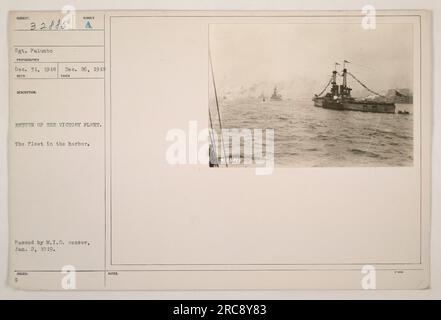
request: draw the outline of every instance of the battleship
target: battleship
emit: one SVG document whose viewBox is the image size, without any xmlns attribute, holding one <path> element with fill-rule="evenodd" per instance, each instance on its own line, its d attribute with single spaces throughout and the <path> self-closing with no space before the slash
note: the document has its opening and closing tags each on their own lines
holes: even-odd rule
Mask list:
<svg viewBox="0 0 441 320">
<path fill-rule="evenodd" d="M 277 92 L 277 87 L 275 87 L 273 93 L 270 98 L 272 100 L 277 101 L 281 101 L 282 99 L 282 95 Z"/>
<path fill-rule="evenodd" d="M 363 99 L 357 99 L 351 96 L 351 89 L 347 84 L 347 76 L 350 75 L 361 85 L 370 92 L 378 96 L 385 98 L 384 96 L 370 89 L 347 70 L 345 64 L 350 62 L 345 60 L 341 76 L 343 80 L 341 85 L 337 85 L 337 70 L 336 70 L 338 63 L 336 63 L 330 79 L 328 83 L 321 93 L 314 96 L 312 100 L 314 101 L 314 106 L 327 109 L 359 111 L 363 112 L 384 113 L 395 113 L 395 104 L 391 102 Z M 322 95 L 329 86 L 330 84 L 332 89 L 323 96 Z"/>
</svg>

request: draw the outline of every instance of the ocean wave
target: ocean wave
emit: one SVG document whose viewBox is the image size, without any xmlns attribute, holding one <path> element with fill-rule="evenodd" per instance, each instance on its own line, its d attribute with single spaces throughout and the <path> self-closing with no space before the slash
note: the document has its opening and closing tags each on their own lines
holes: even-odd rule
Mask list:
<svg viewBox="0 0 441 320">
<path fill-rule="evenodd" d="M 351 149 L 347 149 L 352 153 L 358 155 L 364 155 L 369 157 L 376 158 L 380 157 L 380 155 L 373 152 L 359 149 L 355 148 Z"/>
</svg>

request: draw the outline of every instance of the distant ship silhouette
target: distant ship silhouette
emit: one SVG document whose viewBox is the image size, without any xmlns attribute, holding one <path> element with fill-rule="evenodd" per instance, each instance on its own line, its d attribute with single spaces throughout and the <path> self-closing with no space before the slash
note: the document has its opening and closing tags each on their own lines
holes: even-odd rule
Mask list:
<svg viewBox="0 0 441 320">
<path fill-rule="evenodd" d="M 271 97 L 270 98 L 271 100 L 280 101 L 282 100 L 282 95 L 277 93 L 277 86 L 276 88 L 275 86 L 274 91 Z"/>
</svg>

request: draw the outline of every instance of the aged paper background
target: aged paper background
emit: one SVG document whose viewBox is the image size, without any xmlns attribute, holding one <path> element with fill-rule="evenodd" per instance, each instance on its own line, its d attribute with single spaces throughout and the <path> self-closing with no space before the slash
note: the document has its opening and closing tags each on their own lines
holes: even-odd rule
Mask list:
<svg viewBox="0 0 441 320">
<path fill-rule="evenodd" d="M 106 77 L 112 84 L 112 111 L 112 141 L 112 189 L 107 191 L 112 200 L 112 233 L 116 240 L 107 257 L 117 263 L 167 263 L 192 264 L 202 262 L 219 265 L 224 261 L 249 265 L 251 256 L 261 264 L 271 265 L 273 261 L 290 264 L 330 263 L 335 258 L 335 264 L 370 261 L 389 264 L 402 263 L 419 264 L 421 256 L 428 255 L 419 249 L 419 231 L 413 227 L 419 223 L 419 216 L 413 216 L 419 207 L 414 195 L 419 192 L 416 173 L 420 158 L 416 156 L 413 168 L 386 168 L 312 169 L 276 169 L 272 177 L 256 177 L 248 170 L 213 172 L 203 166 L 174 169 L 166 168 L 162 174 L 157 168 L 163 166 L 164 144 L 162 137 L 172 121 L 175 126 L 185 128 L 189 120 L 206 121 L 207 52 L 197 48 L 206 46 L 206 39 L 196 23 L 170 22 L 157 18 L 152 22 L 144 18 L 116 18 L 112 28 L 112 41 L 117 43 L 112 49 L 112 79 Z M 167 91 L 175 93 L 164 100 L 156 100 L 154 95 L 148 97 L 149 104 L 159 106 L 148 114 L 145 109 L 145 95 L 140 94 L 146 85 L 158 91 L 158 76 L 168 81 Z M 169 76 L 155 61 L 155 51 L 159 48 L 167 62 L 182 67 L 182 78 Z M 217 208 L 210 205 L 216 201 L 216 195 L 206 191 L 207 178 L 209 183 L 228 190 L 227 197 L 233 201 Z M 335 226 L 351 225 L 350 232 L 360 235 L 348 248 L 345 236 L 335 237 Z M 78 168 L 86 167 L 90 172 L 83 173 L 93 182 L 98 173 L 93 166 L 94 156 L 85 155 L 83 166 L 79 158 Z M 300 281 L 290 273 L 284 272 L 282 277 L 263 279 L 271 287 L 281 286 L 290 276 L 294 280 L 288 287 Z M 267 218 L 266 213 L 271 213 L 271 218 L 291 221 L 283 233 L 278 223 L 262 225 L 256 218 L 256 214 L 261 219 Z M 386 224 L 392 220 L 398 236 L 401 231 L 408 243 L 403 243 L 402 239 L 392 239 Z M 300 195 L 313 189 L 325 202 L 311 202 Z M 362 190 L 372 192 L 369 197 L 356 198 L 364 193 L 353 192 L 353 179 L 361 182 Z M 415 151 L 420 147 L 419 114 L 415 113 Z M 91 196 L 89 190 L 96 190 L 96 197 L 102 188 L 101 182 L 84 189 L 84 200 Z M 164 40 L 168 32 L 176 37 L 176 29 L 180 29 L 177 37 L 184 40 L 170 43 Z M 32 181 L 26 181 L 26 186 L 34 190 L 38 189 L 39 183 L 34 174 Z M 83 226 L 85 220 L 66 221 L 74 230 Z M 169 250 L 178 249 L 172 257 L 157 249 L 159 244 Z M 82 211 L 95 212 L 101 206 L 88 203 Z M 134 44 L 139 46 L 150 35 L 143 50 L 127 51 Z M 164 197 L 151 200 L 145 195 L 158 191 Z M 207 224 L 188 235 L 195 222 Z M 93 259 L 84 259 L 84 269 L 97 263 Z M 318 228 L 305 230 L 304 225 L 317 225 L 317 221 L 325 222 Z M 164 106 L 173 106 L 173 117 L 163 112 Z M 385 237 L 372 239 L 368 233 L 373 230 Z M 149 215 L 139 208 L 147 208 L 155 214 L 162 210 L 161 216 Z M 352 201 L 339 198 L 340 192 L 349 193 Z M 289 250 L 295 252 L 295 261 L 286 260 Z M 212 237 L 217 232 L 222 235 L 227 229 L 229 236 L 224 238 Z M 186 235 L 177 241 L 170 241 L 170 235 Z M 289 199 L 291 194 L 299 195 L 281 206 L 281 199 Z M 71 182 L 78 172 L 72 171 L 65 181 Z M 148 144 L 148 149 L 139 148 L 134 154 L 133 146 Z M 45 217 L 40 215 L 35 222 L 29 220 L 29 225 L 36 225 Z M 334 189 L 336 179 L 346 189 Z M 186 109 L 182 108 L 181 96 L 186 97 Z M 263 234 L 265 239 L 256 246 L 252 239 L 262 239 Z M 36 168 L 29 167 L 29 176 L 39 168 L 36 162 Z M 381 181 L 381 189 L 368 187 Z M 192 180 L 192 189 L 186 188 L 186 180 Z M 175 52 L 187 50 L 188 54 L 176 56 Z M 363 248 L 364 251 L 351 252 L 351 247 Z M 147 126 L 150 135 L 139 135 Z M 172 279 L 166 286 L 172 286 L 180 280 Z M 66 203 L 60 191 L 60 206 Z M 127 104 L 133 108 L 133 113 L 126 112 Z M 149 35 L 146 30 L 163 30 Z M 152 77 L 146 77 L 145 70 L 151 70 Z M 159 142 L 158 153 L 151 146 Z M 148 181 L 162 181 L 150 187 Z M 246 280 L 238 285 L 245 287 L 250 284 Z M 70 171 L 61 166 L 59 174 Z M 258 204 L 253 197 L 266 199 Z M 145 59 L 145 53 L 153 55 L 152 59 Z M 293 232 L 292 228 L 300 221 L 300 226 Z M 84 104 L 96 105 L 85 98 Z M 388 191 L 388 199 L 383 198 L 384 190 Z M 240 210 L 240 204 L 247 206 L 247 210 Z M 329 258 L 321 256 L 323 252 L 329 253 Z M 191 286 L 195 278 L 183 286 Z M 249 197 L 243 193 L 244 188 L 250 193 Z M 308 212 L 314 215 L 303 215 L 298 212 Z M 169 27 L 175 23 L 179 24 L 179 28 Z M 171 214 L 164 220 L 163 212 Z M 127 78 L 131 81 L 131 86 L 126 86 Z M 190 255 L 184 249 L 193 248 Z M 330 285 L 339 287 L 337 280 Z M 154 230 L 168 230 L 165 234 Z M 254 201 L 243 202 L 244 197 Z M 167 201 L 171 196 L 176 202 Z M 237 209 L 244 215 L 237 216 Z M 87 228 L 83 228 L 84 234 L 88 234 Z M 205 243 L 198 241 L 203 236 Z M 59 230 L 60 234 L 65 234 L 65 230 Z M 250 272 L 251 278 L 258 276 Z M 191 49 L 186 41 L 192 42 Z M 183 55 L 186 61 L 181 65 Z M 129 186 L 131 193 L 125 193 Z M 203 195 L 201 199 L 193 194 Z M 96 256 L 92 249 L 90 256 Z M 354 280 L 359 278 L 358 270 Z M 404 189 L 392 188 L 397 185 Z M 129 32 L 130 38 L 123 36 Z M 371 178 L 374 172 L 376 181 Z M 317 282 L 324 280 L 316 277 Z"/>
</svg>

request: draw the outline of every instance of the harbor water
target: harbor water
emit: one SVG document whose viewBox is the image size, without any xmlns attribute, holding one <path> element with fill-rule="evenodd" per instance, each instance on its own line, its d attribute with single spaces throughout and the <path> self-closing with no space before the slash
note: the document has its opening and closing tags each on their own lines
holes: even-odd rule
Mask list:
<svg viewBox="0 0 441 320">
<path fill-rule="evenodd" d="M 274 129 L 274 153 L 275 165 L 279 167 L 324 167 L 347 166 L 356 167 L 413 166 L 413 104 L 396 104 L 396 114 L 369 113 L 352 111 L 338 111 L 314 107 L 313 102 L 309 99 L 284 100 L 280 101 L 241 98 L 241 99 L 219 101 L 223 127 L 233 129 Z M 213 119 L 214 129 L 219 129 L 217 116 Z M 410 114 L 399 114 L 398 111 L 406 111 Z M 237 163 L 239 167 L 244 163 Z M 213 111 L 213 116 L 218 114 Z"/>
</svg>

